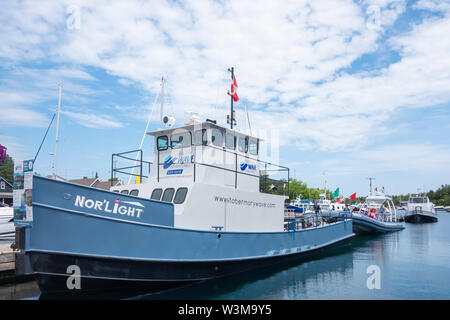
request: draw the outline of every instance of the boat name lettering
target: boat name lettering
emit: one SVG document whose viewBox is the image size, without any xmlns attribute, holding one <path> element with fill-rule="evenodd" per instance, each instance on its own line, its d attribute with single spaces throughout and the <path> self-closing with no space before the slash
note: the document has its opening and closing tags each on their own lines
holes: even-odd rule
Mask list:
<svg viewBox="0 0 450 320">
<path fill-rule="evenodd" d="M 140 202 L 130 201 L 123 201 L 123 203 L 129 204 L 132 206 L 126 205 L 121 205 L 119 198 L 116 198 L 113 206 L 110 205 L 110 201 L 106 200 L 101 201 L 99 200 L 88 199 L 84 196 L 77 195 L 75 201 L 74 205 L 78 207 L 102 211 L 109 213 L 131 216 L 132 217 L 137 216 L 135 217 L 140 218 L 143 211 L 143 206 Z M 142 208 L 136 208 L 140 206 Z"/>
</svg>

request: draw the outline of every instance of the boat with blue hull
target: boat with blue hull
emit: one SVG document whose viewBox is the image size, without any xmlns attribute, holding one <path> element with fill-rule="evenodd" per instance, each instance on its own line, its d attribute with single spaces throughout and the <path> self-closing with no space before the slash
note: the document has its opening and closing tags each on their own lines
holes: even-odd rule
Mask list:
<svg viewBox="0 0 450 320">
<path fill-rule="evenodd" d="M 259 159 L 259 138 L 217 124 L 213 120 L 201 121 L 195 115 L 184 126 L 176 128 L 166 127 L 148 134 L 154 138 L 154 160 L 148 174 L 144 175 L 142 149 L 112 155 L 111 182 L 124 168 L 115 167 L 116 157 L 131 160 L 139 170 L 135 175 L 146 181 L 112 186 L 110 190 L 103 190 L 32 175 L 32 189 L 25 192 L 30 196 L 26 213 L 27 221 L 16 220 L 16 248 L 21 250 L 16 255 L 16 272 L 21 273 L 34 273 L 42 292 L 64 291 L 69 292 L 143 286 L 158 290 L 173 286 L 220 277 L 283 262 L 291 258 L 309 254 L 354 237 L 351 218 L 331 223 L 310 224 L 300 223 L 285 229 L 285 204 L 289 190 L 289 169 Z M 268 172 L 287 174 L 287 178 L 268 180 Z M 74 277 L 80 280 L 79 286 L 74 289 L 67 284 Z M 131 156 L 133 152 L 140 156 L 140 160 Z M 284 194 L 277 194 L 276 189 L 283 190 Z"/>
<path fill-rule="evenodd" d="M 394 206 L 391 198 L 380 192 L 376 192 L 375 194 L 370 193 L 363 204 L 357 208 L 359 210 L 346 214 L 351 217 L 353 221 L 353 231 L 356 233 L 382 233 L 399 231 L 405 228 L 402 223 L 398 222 L 395 206 Z"/>
</svg>

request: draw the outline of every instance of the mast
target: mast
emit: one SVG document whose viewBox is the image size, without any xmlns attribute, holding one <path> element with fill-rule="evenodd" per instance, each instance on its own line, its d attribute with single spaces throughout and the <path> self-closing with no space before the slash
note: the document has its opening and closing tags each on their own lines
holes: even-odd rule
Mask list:
<svg viewBox="0 0 450 320">
<path fill-rule="evenodd" d="M 370 194 L 372 194 L 372 181 L 375 180 L 376 180 L 376 179 L 372 177 L 371 177 L 366 178 L 370 181 Z"/>
<path fill-rule="evenodd" d="M 59 127 L 60 111 L 61 103 L 62 89 L 62 85 L 60 84 L 58 85 L 59 89 L 59 94 L 57 112 L 57 117 L 56 132 L 55 143 L 55 147 L 53 155 L 53 159 L 52 170 L 53 178 L 56 179 L 56 162 L 57 150 L 59 131 Z"/>
</svg>

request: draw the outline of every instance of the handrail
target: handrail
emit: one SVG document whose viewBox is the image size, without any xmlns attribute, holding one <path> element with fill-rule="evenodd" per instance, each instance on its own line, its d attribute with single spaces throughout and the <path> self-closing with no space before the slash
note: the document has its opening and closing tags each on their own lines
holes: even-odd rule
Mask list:
<svg viewBox="0 0 450 320">
<path fill-rule="evenodd" d="M 135 150 L 118 153 L 114 153 L 112 154 L 111 163 L 111 186 L 113 186 L 114 179 L 114 175 L 115 173 L 119 173 L 132 176 L 138 176 L 143 177 L 148 179 L 149 175 L 144 175 L 143 172 L 143 164 L 148 164 L 149 169 L 148 171 L 150 174 L 150 166 L 153 162 L 143 160 L 143 152 L 140 148 Z M 116 157 L 128 160 L 135 162 L 138 162 L 138 164 L 130 166 L 122 167 L 118 168 L 114 167 L 114 158 Z M 132 168 L 140 168 L 139 174 L 136 174 L 128 172 L 124 172 L 121 170 L 130 169 Z M 127 154 L 134 153 L 135 153 L 138 152 L 140 156 L 140 159 L 132 158 L 123 155 Z"/>
</svg>

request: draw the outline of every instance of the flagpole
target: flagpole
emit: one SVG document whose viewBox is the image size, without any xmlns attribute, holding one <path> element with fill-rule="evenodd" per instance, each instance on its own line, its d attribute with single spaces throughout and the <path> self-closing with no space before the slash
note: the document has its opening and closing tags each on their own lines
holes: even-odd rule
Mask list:
<svg viewBox="0 0 450 320">
<path fill-rule="evenodd" d="M 230 121 L 230 128 L 233 129 L 233 119 L 234 121 L 233 114 L 233 97 L 231 93 L 230 95 L 231 106 Z M 233 83 L 234 79 L 234 67 L 231 67 L 231 69 L 227 69 L 231 72 L 231 80 Z"/>
</svg>

